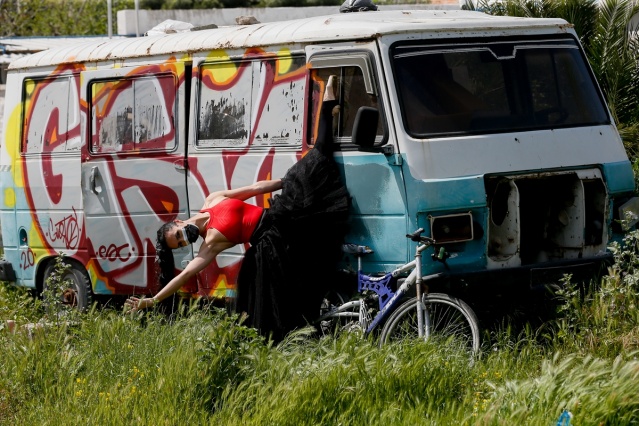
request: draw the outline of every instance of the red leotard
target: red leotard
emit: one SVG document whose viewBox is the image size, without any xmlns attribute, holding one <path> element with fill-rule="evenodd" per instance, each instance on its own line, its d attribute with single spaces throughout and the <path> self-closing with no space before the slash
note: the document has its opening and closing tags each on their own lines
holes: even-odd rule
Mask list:
<svg viewBox="0 0 639 426">
<path fill-rule="evenodd" d="M 264 208 L 249 204 L 237 199 L 227 198 L 210 208 L 201 210 L 201 212 L 207 212 L 211 215 L 206 229 L 214 228 L 224 235 L 229 241 L 236 244 L 243 243 L 248 243 L 260 219 Z"/>
</svg>

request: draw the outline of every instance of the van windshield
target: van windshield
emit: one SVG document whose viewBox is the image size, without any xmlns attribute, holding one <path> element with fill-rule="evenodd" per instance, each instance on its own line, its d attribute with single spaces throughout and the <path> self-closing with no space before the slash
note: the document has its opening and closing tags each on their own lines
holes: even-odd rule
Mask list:
<svg viewBox="0 0 639 426">
<path fill-rule="evenodd" d="M 584 126 L 610 123 L 604 104 L 582 55 L 575 41 L 571 39 L 551 40 L 483 42 L 462 44 L 414 45 L 395 45 L 391 51 L 395 77 L 405 129 L 413 137 L 431 137 L 460 134 L 473 134 Z"/>
</svg>

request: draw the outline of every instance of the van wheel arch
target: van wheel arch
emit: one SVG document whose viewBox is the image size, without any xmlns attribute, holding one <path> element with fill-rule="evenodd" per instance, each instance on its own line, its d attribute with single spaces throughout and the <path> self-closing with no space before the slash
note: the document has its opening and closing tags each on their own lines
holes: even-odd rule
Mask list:
<svg viewBox="0 0 639 426">
<path fill-rule="evenodd" d="M 72 258 L 65 257 L 63 261 L 70 266 L 62 280 L 69 281 L 70 286 L 63 291 L 62 298 L 62 303 L 82 311 L 87 311 L 91 306 L 93 299 L 93 294 L 90 280 L 87 272 L 84 266 L 79 262 Z M 46 287 L 46 281 L 51 274 L 55 269 L 57 256 L 52 256 L 42 262 L 38 270 L 37 289 L 40 296 Z"/>
</svg>

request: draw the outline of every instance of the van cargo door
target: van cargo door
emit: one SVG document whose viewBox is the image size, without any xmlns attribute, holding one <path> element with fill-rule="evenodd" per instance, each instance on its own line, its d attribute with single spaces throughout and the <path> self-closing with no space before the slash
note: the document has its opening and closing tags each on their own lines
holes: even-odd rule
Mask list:
<svg viewBox="0 0 639 426">
<path fill-rule="evenodd" d="M 169 66 L 148 66 L 84 72 L 82 76 L 83 93 L 88 123 L 82 155 L 82 192 L 85 207 L 87 247 L 90 259 L 87 267 L 96 293 L 147 293 L 153 290 L 157 280 L 154 266 L 156 233 L 163 223 L 178 218 L 186 218 L 188 210 L 185 173 L 186 91 L 184 82 L 191 78 L 184 73 L 191 68 L 181 63 L 173 63 Z M 183 258 L 192 255 L 189 247 L 175 252 L 177 266 Z"/>
</svg>

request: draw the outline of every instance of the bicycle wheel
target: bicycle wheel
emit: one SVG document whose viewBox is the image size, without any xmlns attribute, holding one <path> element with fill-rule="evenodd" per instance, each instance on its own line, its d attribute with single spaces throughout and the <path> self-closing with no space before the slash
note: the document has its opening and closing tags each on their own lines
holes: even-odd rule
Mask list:
<svg viewBox="0 0 639 426">
<path fill-rule="evenodd" d="M 423 300 L 425 308 L 424 316 L 425 332 L 424 339 L 430 339 L 448 341 L 452 340 L 471 352 L 476 353 L 479 349 L 479 328 L 476 316 L 470 307 L 463 301 L 445 294 L 433 293 L 424 296 Z M 417 303 L 416 299 L 410 299 L 399 306 L 391 315 L 383 327 L 380 338 L 380 345 L 407 338 L 418 339 Z"/>
<path fill-rule="evenodd" d="M 337 329 L 353 329 L 357 323 L 357 315 L 348 316 L 346 312 L 341 315 L 330 316 L 316 323 L 319 325 L 319 331 L 324 335 L 333 335 Z M 332 290 L 325 294 L 320 307 L 320 317 L 324 316 L 342 305 L 346 302 L 346 298 L 339 292 Z"/>
</svg>

